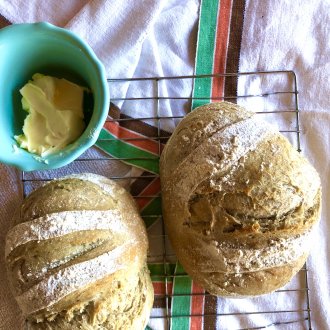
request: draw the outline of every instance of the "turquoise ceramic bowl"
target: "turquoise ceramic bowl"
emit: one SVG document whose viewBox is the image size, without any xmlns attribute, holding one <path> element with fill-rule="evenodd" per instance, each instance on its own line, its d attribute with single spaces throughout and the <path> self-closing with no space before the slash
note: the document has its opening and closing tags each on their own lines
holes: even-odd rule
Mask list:
<svg viewBox="0 0 330 330">
<path fill-rule="evenodd" d="M 0 30 L 0 52 L 1 56 L 0 67 L 0 161 L 26 171 L 52 169 L 58 168 L 68 164 L 77 158 L 87 149 L 95 143 L 108 114 L 109 102 L 109 91 L 104 67 L 92 50 L 83 40 L 67 30 L 43 22 L 41 23 L 12 25 Z M 41 73 L 67 79 L 84 86 L 88 86 L 93 93 L 93 111 L 88 117 L 85 131 L 77 140 L 59 152 L 41 158 L 18 147 L 14 136 L 21 134 L 24 121 L 26 114 L 22 109 L 19 89 L 30 80 L 34 73 Z"/>
</svg>

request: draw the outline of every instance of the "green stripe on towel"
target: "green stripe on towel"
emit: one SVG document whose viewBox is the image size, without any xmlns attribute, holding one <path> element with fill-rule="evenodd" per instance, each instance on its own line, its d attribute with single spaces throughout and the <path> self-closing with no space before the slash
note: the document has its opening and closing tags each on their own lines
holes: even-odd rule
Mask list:
<svg viewBox="0 0 330 330">
<path fill-rule="evenodd" d="M 199 23 L 198 39 L 197 44 L 195 66 L 195 75 L 208 74 L 213 73 L 213 64 L 215 45 L 215 39 L 219 1 L 211 0 L 202 0 L 201 5 Z M 209 103 L 209 99 L 197 99 L 200 98 L 207 98 L 211 96 L 212 84 L 212 78 L 195 78 L 194 82 L 193 95 L 192 110 L 204 104 Z"/>
<path fill-rule="evenodd" d="M 171 330 L 186 330 L 190 329 L 190 319 L 191 293 L 192 281 L 190 277 L 186 274 L 183 268 L 179 262 L 177 262 L 175 272 L 173 284 L 172 310 L 171 325 Z"/>
<path fill-rule="evenodd" d="M 149 263 L 148 266 L 150 273 L 152 277 L 152 281 L 157 282 L 165 282 L 166 275 L 167 276 L 168 276 L 167 280 L 168 282 L 172 282 L 172 277 L 174 273 L 176 268 L 176 264 L 172 263 L 168 263 L 162 264 L 164 263 Z"/>
<path fill-rule="evenodd" d="M 129 158 L 122 160 L 123 162 L 140 168 L 147 171 L 157 174 L 159 174 L 159 157 L 155 156 L 148 152 L 140 149 L 129 144 L 123 141 L 118 139 L 113 135 L 106 130 L 102 129 L 98 140 L 95 145 L 99 148 L 115 158 Z M 111 138 L 111 141 L 107 140 Z"/>
<path fill-rule="evenodd" d="M 147 228 L 148 228 L 154 223 L 158 220 L 161 215 L 161 199 L 160 197 L 156 197 L 147 205 L 145 207 L 141 212 L 141 215 L 145 223 Z M 159 217 L 155 216 L 158 215 L 159 215 Z"/>
</svg>

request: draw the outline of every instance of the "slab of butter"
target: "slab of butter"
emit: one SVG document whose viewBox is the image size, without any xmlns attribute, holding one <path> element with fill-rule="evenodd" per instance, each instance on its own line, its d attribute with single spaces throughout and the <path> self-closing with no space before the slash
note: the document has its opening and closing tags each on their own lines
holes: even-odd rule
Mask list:
<svg viewBox="0 0 330 330">
<path fill-rule="evenodd" d="M 85 127 L 83 109 L 83 100 L 85 88 L 77 85 L 67 80 L 44 75 L 38 73 L 33 75 L 32 80 L 19 90 L 22 96 L 22 103 L 23 109 L 29 113 L 25 119 L 23 129 L 23 134 L 15 137 L 21 148 L 28 150 L 29 152 L 44 156 L 60 150 L 78 138 L 82 133 Z"/>
</svg>

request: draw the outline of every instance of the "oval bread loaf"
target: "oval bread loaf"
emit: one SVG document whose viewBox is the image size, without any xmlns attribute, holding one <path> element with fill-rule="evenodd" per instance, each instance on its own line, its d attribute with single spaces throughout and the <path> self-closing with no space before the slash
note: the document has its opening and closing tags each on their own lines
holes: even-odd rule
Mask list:
<svg viewBox="0 0 330 330">
<path fill-rule="evenodd" d="M 30 329 L 144 329 L 149 317 L 153 302 L 153 289 L 146 263 L 148 244 L 146 230 L 133 199 L 127 191 L 114 182 L 104 177 L 92 174 L 81 174 L 54 180 L 31 193 L 24 201 L 16 220 L 16 225 L 8 232 L 6 242 L 6 262 L 12 290 L 19 305 L 26 316 Z"/>
<path fill-rule="evenodd" d="M 212 294 L 233 297 L 254 296 L 271 292 L 287 283 L 302 266 L 307 258 L 311 232 L 320 215 L 321 191 L 319 175 L 304 157 L 295 150 L 285 137 L 270 125 L 259 119 L 254 113 L 232 103 L 220 102 L 199 107 L 185 117 L 179 124 L 165 147 L 161 157 L 160 167 L 162 191 L 163 214 L 171 242 L 179 260 L 189 275 Z"/>
</svg>

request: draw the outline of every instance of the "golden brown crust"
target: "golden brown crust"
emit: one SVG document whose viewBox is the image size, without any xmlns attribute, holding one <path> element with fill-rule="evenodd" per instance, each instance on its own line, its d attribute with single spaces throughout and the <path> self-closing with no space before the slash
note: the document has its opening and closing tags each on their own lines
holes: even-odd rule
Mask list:
<svg viewBox="0 0 330 330">
<path fill-rule="evenodd" d="M 103 177 L 91 174 L 84 174 L 55 180 L 38 189 L 28 196 L 23 203 L 17 224 L 7 235 L 7 253 L 6 262 L 13 293 L 30 322 L 30 327 L 37 329 L 71 329 L 75 327 L 99 329 L 143 328 L 148 320 L 153 301 L 153 290 L 146 262 L 148 244 L 146 230 L 133 199 L 125 190 L 114 182 Z M 22 231 L 26 237 L 21 237 Z"/>
<path fill-rule="evenodd" d="M 283 286 L 290 281 L 293 276 L 301 269 L 305 262 L 308 254 L 304 254 L 296 260 L 296 261 L 281 267 L 275 267 L 258 271 L 242 273 L 229 273 L 215 272 L 205 273 L 198 272 L 187 262 L 183 265 L 185 269 L 193 278 L 210 292 L 215 295 L 233 298 L 250 297 L 270 293 Z"/>
<path fill-rule="evenodd" d="M 145 329 L 146 318 L 149 314 L 153 303 L 153 288 L 148 269 L 145 267 L 137 274 L 133 272 L 128 276 L 127 271 L 121 271 L 95 284 L 88 289 L 81 295 L 74 294 L 66 298 L 68 303 L 66 309 L 56 306 L 59 311 L 55 319 L 47 319 L 40 323 L 35 322 L 39 315 L 34 315 L 28 319 L 28 329 L 38 330 L 55 329 L 67 330 L 76 329 L 105 329 L 109 330 L 130 329 Z M 102 299 L 95 300 L 95 292 L 102 292 Z"/>
<path fill-rule="evenodd" d="M 114 198 L 99 188 L 95 183 L 77 178 L 67 178 L 60 180 L 55 180 L 39 188 L 33 192 L 25 199 L 21 208 L 21 217 L 18 219 L 20 222 L 29 221 L 45 215 L 46 214 L 63 211 L 78 210 L 107 210 L 114 207 Z"/>
<path fill-rule="evenodd" d="M 307 253 L 309 234 L 319 217 L 320 212 L 321 192 L 319 176 L 307 160 L 292 147 L 288 141 L 271 126 L 259 120 L 256 115 L 236 105 L 226 102 L 208 104 L 196 109 L 182 120 L 165 147 L 160 162 L 164 220 L 168 228 L 170 238 L 179 259 L 193 278 L 203 284 L 208 291 L 215 294 L 226 295 L 221 288 L 224 278 L 233 279 L 233 274 L 243 274 L 249 279 L 244 282 L 245 287 L 237 287 L 231 291 L 231 295 L 256 295 L 272 291 L 289 281 Z M 268 273 L 267 280 L 258 286 L 253 285 L 253 279 L 264 272 Z"/>
</svg>

